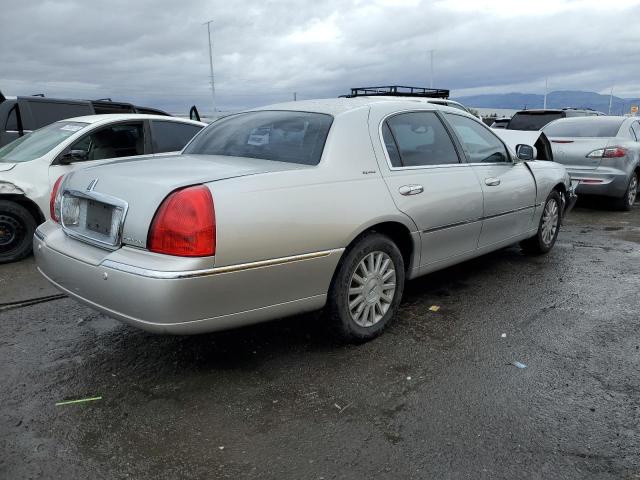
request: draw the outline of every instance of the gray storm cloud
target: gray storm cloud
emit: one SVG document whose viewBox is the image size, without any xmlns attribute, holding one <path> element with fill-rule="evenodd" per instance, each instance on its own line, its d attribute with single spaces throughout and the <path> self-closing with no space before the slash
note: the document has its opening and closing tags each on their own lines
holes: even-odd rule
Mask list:
<svg viewBox="0 0 640 480">
<path fill-rule="evenodd" d="M 110 97 L 183 112 L 193 103 L 206 112 L 210 107 L 208 51 L 205 21 L 213 19 L 217 103 L 219 108 L 231 110 L 291 99 L 295 91 L 299 98 L 334 96 L 346 92 L 350 87 L 383 84 L 429 85 L 428 49 L 435 49 L 435 86 L 452 89 L 456 95 L 518 91 L 541 93 L 547 77 L 551 88 L 607 91 L 613 84 L 620 96 L 640 96 L 640 37 L 633 25 L 640 16 L 640 2 L 622 0 L 606 6 L 590 1 L 527 2 L 415 1 L 218 1 L 113 0 L 106 2 L 73 0 L 16 2 L 0 0 L 0 89 L 6 94 L 44 93 L 48 96 L 95 98 Z"/>
</svg>

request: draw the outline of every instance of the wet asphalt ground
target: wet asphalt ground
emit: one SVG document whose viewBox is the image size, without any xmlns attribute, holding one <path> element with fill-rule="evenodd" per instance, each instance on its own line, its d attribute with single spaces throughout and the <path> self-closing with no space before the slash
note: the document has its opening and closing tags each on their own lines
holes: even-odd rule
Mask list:
<svg viewBox="0 0 640 480">
<path fill-rule="evenodd" d="M 630 213 L 613 212 L 583 201 L 568 219 L 551 254 L 531 258 L 512 247 L 408 283 L 399 317 L 381 338 L 361 346 L 340 346 L 325 332 L 320 315 L 306 315 L 234 331 L 191 337 L 154 336 L 120 324 L 66 298 L 53 297 L 35 305 L 20 302 L 58 294 L 34 273 L 34 259 L 0 267 L 0 478 L 258 479 L 474 478 L 640 479 L 640 204 Z M 57 401 L 102 396 L 102 400 L 56 407 Z"/>
</svg>

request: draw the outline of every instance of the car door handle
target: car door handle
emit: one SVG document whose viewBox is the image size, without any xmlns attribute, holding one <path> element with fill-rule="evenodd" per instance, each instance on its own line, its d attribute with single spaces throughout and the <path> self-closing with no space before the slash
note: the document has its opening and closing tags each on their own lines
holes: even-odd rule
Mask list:
<svg viewBox="0 0 640 480">
<path fill-rule="evenodd" d="M 485 184 L 488 186 L 497 186 L 501 184 L 500 179 L 491 177 L 487 178 L 485 178 Z"/>
<path fill-rule="evenodd" d="M 424 191 L 424 189 L 422 185 L 417 185 L 413 184 L 415 185 L 406 185 L 399 187 L 399 193 L 404 196 L 420 194 Z"/>
</svg>

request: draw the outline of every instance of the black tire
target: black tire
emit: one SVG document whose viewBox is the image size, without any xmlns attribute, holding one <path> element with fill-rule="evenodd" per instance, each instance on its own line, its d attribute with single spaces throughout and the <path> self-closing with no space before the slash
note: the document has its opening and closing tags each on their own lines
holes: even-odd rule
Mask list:
<svg viewBox="0 0 640 480">
<path fill-rule="evenodd" d="M 0 264 L 12 262 L 23 259 L 31 253 L 34 232 L 37 226 L 36 221 L 28 210 L 22 206 L 14 202 L 6 200 L 0 200 Z"/>
<path fill-rule="evenodd" d="M 626 190 L 623 196 L 614 200 L 614 208 L 618 210 L 627 211 L 631 210 L 635 202 L 637 196 L 638 186 L 639 180 L 637 172 L 633 172 L 631 176 Z M 631 191 L 635 188 L 635 192 Z"/>
<path fill-rule="evenodd" d="M 361 343 L 377 337 L 389 324 L 397 311 L 403 292 L 405 277 L 405 269 L 402 254 L 394 242 L 387 236 L 374 232 L 363 235 L 345 253 L 338 266 L 330 287 L 327 305 L 327 317 L 335 334 L 343 341 L 354 343 Z M 374 266 L 366 284 L 362 282 L 362 294 L 349 293 L 357 271 L 363 273 L 361 262 L 365 261 L 365 266 L 373 257 Z M 366 309 L 367 320 L 372 317 L 371 325 L 361 325 L 354 319 L 349 304 L 354 302 L 358 296 L 363 297 L 360 302 L 363 306 L 360 312 L 360 323 L 368 323 L 364 318 Z M 382 279 L 389 274 L 391 263 L 394 271 L 395 281 Z M 383 287 L 395 283 L 395 289 L 391 295 L 390 290 Z M 388 258 L 390 262 L 386 269 L 382 268 Z"/>
<path fill-rule="evenodd" d="M 561 210 L 563 203 L 559 192 L 554 189 L 549 195 L 544 204 L 543 211 L 536 234 L 520 243 L 521 247 L 525 253 L 536 255 L 548 253 L 553 247 L 556 241 L 560 229 L 562 214 Z M 547 217 L 548 208 L 552 208 L 554 201 L 557 212 L 555 222 L 555 230 L 551 232 L 550 237 L 545 229 L 545 220 Z"/>
</svg>

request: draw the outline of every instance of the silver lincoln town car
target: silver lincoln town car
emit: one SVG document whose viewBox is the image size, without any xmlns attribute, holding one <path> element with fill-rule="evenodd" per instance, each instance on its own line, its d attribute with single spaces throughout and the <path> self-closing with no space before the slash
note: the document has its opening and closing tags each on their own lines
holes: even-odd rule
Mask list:
<svg viewBox="0 0 640 480">
<path fill-rule="evenodd" d="M 534 160 L 534 148 L 527 145 L 507 146 L 487 126 L 461 110 L 419 101 L 362 97 L 286 103 L 237 114 L 216 121 L 195 137 L 179 155 L 149 159 L 123 160 L 71 172 L 57 180 L 51 196 L 51 220 L 38 227 L 33 241 L 39 271 L 54 285 L 72 297 L 118 320 L 157 333 L 190 334 L 231 328 L 326 307 L 326 319 L 347 340 L 357 342 L 373 338 L 389 324 L 400 303 L 405 281 L 518 242 L 527 253 L 546 253 L 554 246 L 564 214 L 575 204 L 574 190 L 564 166 L 553 162 Z"/>
</svg>

